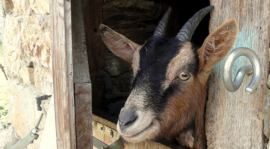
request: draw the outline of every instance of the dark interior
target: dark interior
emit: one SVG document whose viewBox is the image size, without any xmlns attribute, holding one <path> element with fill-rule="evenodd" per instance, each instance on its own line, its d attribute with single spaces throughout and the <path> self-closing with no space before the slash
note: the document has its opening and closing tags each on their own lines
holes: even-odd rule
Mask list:
<svg viewBox="0 0 270 149">
<path fill-rule="evenodd" d="M 170 18 L 169 25 L 168 35 L 173 36 L 178 32 L 181 27 L 195 12 L 204 7 L 209 5 L 209 0 L 188 0 L 184 1 L 174 0 L 128 0 L 130 1 L 122 0 L 105 0 L 102 5 L 102 22 L 118 32 L 123 34 L 132 40 L 140 44 L 143 44 L 147 38 L 151 36 L 160 19 L 169 6 L 171 6 L 173 10 Z M 132 74 L 131 70 L 128 64 L 115 56 L 107 49 L 101 41 L 101 49 L 95 49 L 103 52 L 99 56 L 101 60 L 97 60 L 93 62 L 96 65 L 100 66 L 100 69 L 91 70 L 91 78 L 93 86 L 93 113 L 113 122 L 117 122 L 118 114 L 126 99 L 129 93 Z M 195 45 L 200 46 L 208 34 L 209 16 L 208 16 L 201 22 L 194 35 L 192 41 Z M 88 58 L 96 60 L 93 55 Z"/>
</svg>

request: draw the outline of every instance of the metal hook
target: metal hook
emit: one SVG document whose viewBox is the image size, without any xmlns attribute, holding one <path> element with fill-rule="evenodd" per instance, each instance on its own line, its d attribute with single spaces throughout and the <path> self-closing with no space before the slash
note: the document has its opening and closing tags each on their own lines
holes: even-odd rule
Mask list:
<svg viewBox="0 0 270 149">
<path fill-rule="evenodd" d="M 236 91 L 240 86 L 242 84 L 245 74 L 249 75 L 252 74 L 253 74 L 252 79 L 246 88 L 246 92 L 251 93 L 256 89 L 259 83 L 259 81 L 261 78 L 261 71 L 260 62 L 257 55 L 256 55 L 254 51 L 248 48 L 242 47 L 234 49 L 229 55 L 228 55 L 224 65 L 224 72 L 223 79 L 226 89 L 232 92 Z M 252 65 L 245 65 L 240 68 L 237 73 L 233 81 L 232 78 L 232 66 L 235 60 L 241 56 L 245 56 L 248 58 Z"/>
</svg>

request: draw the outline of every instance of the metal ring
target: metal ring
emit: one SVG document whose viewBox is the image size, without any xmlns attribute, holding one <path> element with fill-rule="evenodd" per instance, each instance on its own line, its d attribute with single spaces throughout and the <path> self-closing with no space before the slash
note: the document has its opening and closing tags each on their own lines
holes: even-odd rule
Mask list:
<svg viewBox="0 0 270 149">
<path fill-rule="evenodd" d="M 223 79 L 226 89 L 232 92 L 236 91 L 241 85 L 246 74 L 253 74 L 252 79 L 246 88 L 246 92 L 250 93 L 254 92 L 254 91 L 257 87 L 261 78 L 261 70 L 260 63 L 258 57 L 252 49 L 241 47 L 235 49 L 228 55 L 224 65 L 224 72 Z M 241 56 L 245 56 L 248 58 L 252 65 L 246 65 L 241 67 L 238 71 L 235 78 L 232 81 L 232 66 L 235 60 Z"/>
</svg>

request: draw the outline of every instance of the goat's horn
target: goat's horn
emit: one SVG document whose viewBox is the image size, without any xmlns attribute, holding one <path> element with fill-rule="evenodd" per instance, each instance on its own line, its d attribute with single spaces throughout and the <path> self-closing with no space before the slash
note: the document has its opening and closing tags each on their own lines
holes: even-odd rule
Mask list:
<svg viewBox="0 0 270 149">
<path fill-rule="evenodd" d="M 170 6 L 160 21 L 154 32 L 154 36 L 163 36 L 165 33 L 166 27 L 168 23 L 171 12 L 171 9 Z"/>
<path fill-rule="evenodd" d="M 203 8 L 193 15 L 184 25 L 176 36 L 176 38 L 180 41 L 190 41 L 192 37 L 194 32 L 201 21 L 208 13 L 212 11 L 214 7 L 213 6 L 209 6 L 204 8 Z"/>
</svg>

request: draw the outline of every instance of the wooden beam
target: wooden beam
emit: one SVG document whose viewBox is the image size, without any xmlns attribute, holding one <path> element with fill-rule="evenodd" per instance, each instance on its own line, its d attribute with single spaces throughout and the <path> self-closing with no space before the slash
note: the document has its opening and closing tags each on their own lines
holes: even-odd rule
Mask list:
<svg viewBox="0 0 270 149">
<path fill-rule="evenodd" d="M 218 27 L 221 23 L 228 19 L 233 18 L 239 22 L 239 31 L 237 40 L 234 47 L 247 47 L 255 51 L 259 58 L 261 63 L 262 75 L 262 79 L 255 93 L 249 94 L 245 92 L 245 88 L 251 78 L 250 76 L 245 78 L 241 87 L 235 92 L 230 92 L 225 89 L 223 82 L 223 63 L 221 63 L 216 67 L 210 80 L 208 100 L 206 114 L 206 123 L 207 143 L 209 149 L 215 149 L 220 148 L 229 149 L 263 148 L 264 144 L 263 131 L 263 104 L 266 97 L 266 86 L 269 55 L 269 33 L 267 32 L 269 25 L 270 16 L 269 7 L 270 0 L 210 0 L 211 4 L 215 6 L 215 9 L 212 15 L 210 23 L 210 31 L 212 31 Z M 246 59 L 240 58 L 241 60 L 237 62 L 234 69 L 236 70 L 241 66 L 247 63 Z"/>
<path fill-rule="evenodd" d="M 87 49 L 85 43 L 85 32 L 84 27 L 83 14 L 81 0 L 72 0 L 72 24 L 73 58 L 73 67 L 74 71 L 73 75 L 74 75 L 73 80 L 75 84 L 75 105 L 76 131 L 77 149 L 93 149 L 92 138 L 92 128 L 91 124 L 92 120 L 92 100 L 91 83 L 89 71 L 89 67 L 87 53 Z"/>
<path fill-rule="evenodd" d="M 83 7 L 84 22 L 86 38 L 86 43 L 88 58 L 89 65 L 89 69 L 91 73 L 90 78 L 91 76 L 91 81 L 93 88 L 93 96 L 95 100 L 92 102 L 94 106 L 97 106 L 101 104 L 102 99 L 104 96 L 104 82 L 103 78 L 104 64 L 104 46 L 100 38 L 99 30 L 98 28 L 102 21 L 102 12 L 103 0 L 83 0 Z"/>
<path fill-rule="evenodd" d="M 75 121 L 74 110 L 74 101 L 73 78 L 72 50 L 72 43 L 71 20 L 71 4 L 70 0 L 50 0 L 51 25 L 52 41 L 52 57 L 53 79 L 54 96 L 55 104 L 56 130 L 57 140 L 57 149 L 76 149 Z"/>
<path fill-rule="evenodd" d="M 82 83 L 80 84 L 75 84 L 75 90 L 76 110 L 76 122 L 77 148 L 80 149 L 92 149 L 93 145 L 92 144 L 92 117 L 91 94 L 91 83 Z"/>
</svg>

